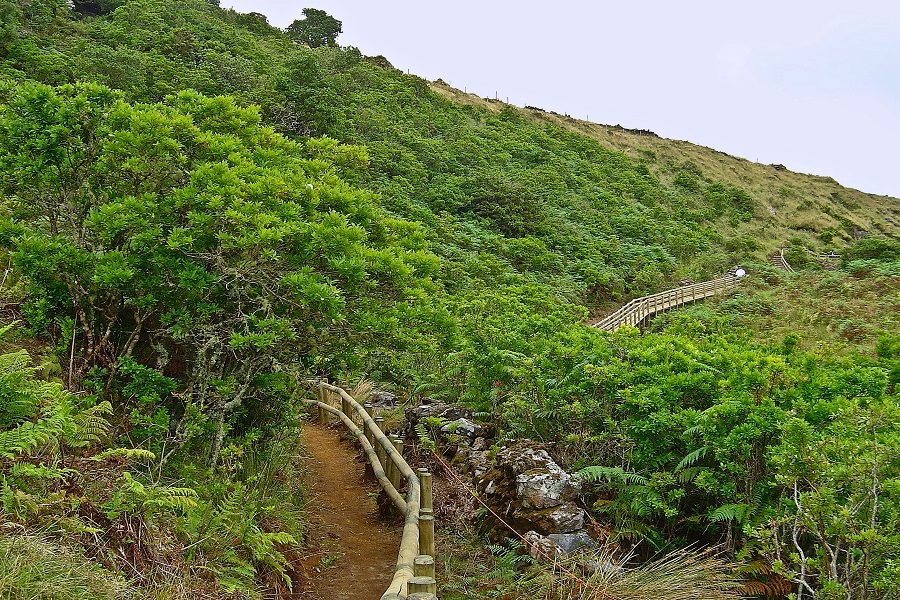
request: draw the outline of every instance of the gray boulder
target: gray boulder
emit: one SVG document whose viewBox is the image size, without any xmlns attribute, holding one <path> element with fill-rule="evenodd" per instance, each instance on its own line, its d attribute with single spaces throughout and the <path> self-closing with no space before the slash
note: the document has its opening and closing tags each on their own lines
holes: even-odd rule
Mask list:
<svg viewBox="0 0 900 600">
<path fill-rule="evenodd" d="M 446 424 L 441 428 L 440 432 L 459 435 L 468 438 L 475 438 L 481 427 L 472 421 L 466 418 L 460 418 Z"/>
<path fill-rule="evenodd" d="M 388 408 L 396 406 L 397 402 L 397 398 L 394 393 L 387 391 L 375 391 L 369 395 L 368 399 L 374 406 L 382 408 Z"/>
<path fill-rule="evenodd" d="M 568 554 L 585 548 L 590 549 L 597 547 L 597 543 L 588 535 L 586 531 L 579 531 L 568 533 L 554 533 L 546 536 L 549 540 L 556 544 L 564 553 Z"/>
<path fill-rule="evenodd" d="M 564 471 L 549 455 L 545 450 L 519 444 L 507 448 L 498 453 L 497 458 L 498 467 L 512 475 L 515 481 L 517 497 L 524 508 L 539 509 L 552 508 L 573 500 L 577 497 L 581 489 L 580 481 Z"/>
<path fill-rule="evenodd" d="M 529 510 L 517 509 L 513 515 L 518 519 L 528 521 L 536 529 L 547 534 L 567 534 L 584 529 L 586 517 L 585 511 L 570 501 L 555 507 L 539 510 Z"/>
</svg>

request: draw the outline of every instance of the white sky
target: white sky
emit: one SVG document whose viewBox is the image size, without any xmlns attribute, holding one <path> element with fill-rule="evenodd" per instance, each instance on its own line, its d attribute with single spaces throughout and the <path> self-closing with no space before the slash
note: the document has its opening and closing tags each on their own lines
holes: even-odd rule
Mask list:
<svg viewBox="0 0 900 600">
<path fill-rule="evenodd" d="M 900 196 L 900 2 L 885 0 L 759 0 L 739 4 L 725 0 L 634 0 L 630 2 L 561 0 L 554 2 L 495 0 L 438 2 L 418 0 L 223 0 L 221 6 L 267 14 L 272 24 L 285 27 L 307 6 L 320 7 L 344 22 L 340 44 L 356 46 L 366 55 L 384 55 L 397 67 L 430 79 L 442 78 L 454 86 L 486 96 L 498 96 L 520 106 L 528 104 L 603 123 L 650 129 L 665 137 L 684 139 L 759 162 L 784 164 L 793 170 L 832 176 L 843 184 L 871 192 Z"/>
</svg>

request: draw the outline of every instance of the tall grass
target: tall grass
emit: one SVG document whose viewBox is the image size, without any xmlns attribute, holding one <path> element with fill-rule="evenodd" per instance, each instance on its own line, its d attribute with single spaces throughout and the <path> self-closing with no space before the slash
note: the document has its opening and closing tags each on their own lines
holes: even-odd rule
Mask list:
<svg viewBox="0 0 900 600">
<path fill-rule="evenodd" d="M 713 552 L 698 552 L 683 548 L 632 568 L 627 565 L 628 557 L 618 557 L 611 551 L 601 550 L 590 560 L 597 568 L 593 574 L 584 574 L 583 562 L 561 561 L 547 568 L 543 577 L 536 578 L 520 597 L 551 600 L 734 600 L 740 597 L 741 581 L 733 574 L 734 568 L 723 556 Z"/>
<path fill-rule="evenodd" d="M 125 581 L 84 558 L 79 552 L 35 536 L 13 535 L 0 535 L 0 600 L 128 600 L 141 598 Z"/>
</svg>

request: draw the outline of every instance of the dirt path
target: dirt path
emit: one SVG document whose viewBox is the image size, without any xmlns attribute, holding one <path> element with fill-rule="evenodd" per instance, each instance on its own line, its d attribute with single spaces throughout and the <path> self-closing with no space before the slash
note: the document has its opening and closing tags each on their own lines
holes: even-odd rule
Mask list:
<svg viewBox="0 0 900 600">
<path fill-rule="evenodd" d="M 378 488 L 364 480 L 364 465 L 356 460 L 356 450 L 341 439 L 341 432 L 306 423 L 303 429 L 303 439 L 309 455 L 310 487 L 313 497 L 309 507 L 309 515 L 312 523 L 308 538 L 315 554 L 307 567 L 310 578 L 309 586 L 299 596 L 313 600 L 378 600 L 388 586 L 394 570 L 401 532 L 400 528 L 380 521 L 376 514 L 374 493 Z"/>
</svg>

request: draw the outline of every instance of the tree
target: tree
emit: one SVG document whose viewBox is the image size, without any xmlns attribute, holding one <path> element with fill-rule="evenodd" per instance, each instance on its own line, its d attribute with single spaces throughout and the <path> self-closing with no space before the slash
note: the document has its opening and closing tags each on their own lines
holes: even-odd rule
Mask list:
<svg viewBox="0 0 900 600">
<path fill-rule="evenodd" d="M 326 349 L 329 328 L 343 331 L 334 342 L 345 345 L 376 325 L 369 316 L 389 306 L 411 302 L 438 264 L 417 240 L 416 225 L 385 216 L 372 193 L 352 186 L 338 176 L 363 166 L 366 151 L 325 138 L 293 143 L 260 124 L 258 107 L 241 108 L 231 99 L 183 92 L 158 105 L 129 105 L 113 90 L 97 84 L 58 87 L 22 84 L 8 91 L 7 103 L 0 106 L 0 179 L 13 216 L 3 224 L 16 268 L 27 278 L 33 300 L 25 307 L 30 324 L 47 323 L 51 331 L 71 330 L 76 375 L 107 372 L 110 380 L 131 360 L 153 365 L 180 381 L 181 390 L 167 399 L 172 417 L 200 410 L 211 424 L 210 456 L 215 464 L 231 414 L 249 411 L 260 393 L 257 383 L 275 370 L 324 368 L 325 357 L 339 355 Z"/>
<path fill-rule="evenodd" d="M 322 10 L 311 8 L 306 8 L 302 11 L 305 18 L 296 20 L 286 30 L 289 36 L 313 48 L 324 46 L 335 46 L 337 37 L 342 31 L 342 22 Z"/>
</svg>

